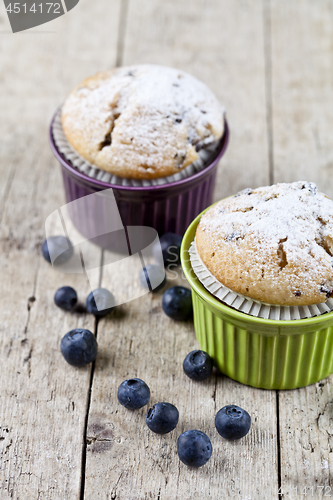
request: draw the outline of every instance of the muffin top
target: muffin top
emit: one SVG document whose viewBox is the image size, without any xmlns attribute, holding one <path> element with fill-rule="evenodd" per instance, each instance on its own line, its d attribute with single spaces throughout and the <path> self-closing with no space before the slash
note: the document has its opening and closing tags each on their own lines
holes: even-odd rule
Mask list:
<svg viewBox="0 0 333 500">
<path fill-rule="evenodd" d="M 224 285 L 233 291 L 255 300 L 269 304 L 288 305 L 309 305 L 324 302 L 333 294 L 333 201 L 318 191 L 314 183 L 301 181 L 288 184 L 284 183 L 256 189 L 245 189 L 234 196 L 223 200 L 213 206 L 202 216 L 196 232 L 196 240 L 197 250 L 202 260 L 212 274 Z"/>
<path fill-rule="evenodd" d="M 138 179 L 152 179 L 175 174 L 197 159 L 199 150 L 217 141 L 222 137 L 224 130 L 223 109 L 214 94 L 206 85 L 187 73 L 176 69 L 155 65 L 135 65 L 98 73 L 94 76 L 86 79 L 70 93 L 62 109 L 62 126 L 68 141 L 79 154 L 99 168 L 122 177 Z"/>
</svg>

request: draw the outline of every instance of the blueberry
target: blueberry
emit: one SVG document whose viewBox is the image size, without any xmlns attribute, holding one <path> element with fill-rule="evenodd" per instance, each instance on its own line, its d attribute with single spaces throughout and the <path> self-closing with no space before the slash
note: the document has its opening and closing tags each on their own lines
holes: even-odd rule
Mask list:
<svg viewBox="0 0 333 500">
<path fill-rule="evenodd" d="M 152 264 L 148 264 L 147 266 L 143 268 L 140 274 L 140 280 L 141 286 L 145 288 L 148 286 L 149 290 L 155 292 L 159 290 L 164 286 L 166 279 L 165 272 L 164 268 L 157 265 Z"/>
<path fill-rule="evenodd" d="M 108 314 L 115 306 L 115 299 L 113 295 L 106 289 L 102 288 L 98 288 L 89 294 L 86 300 L 87 311 L 97 317 L 102 317 Z M 97 300 L 97 305 L 95 304 Z"/>
<path fill-rule="evenodd" d="M 161 236 L 159 240 L 153 247 L 153 254 L 158 262 L 159 261 L 160 251 L 160 247 L 162 250 L 162 254 L 165 268 L 170 264 L 176 265 L 180 265 L 180 250 L 182 239 L 182 237 L 174 233 L 168 232 Z"/>
<path fill-rule="evenodd" d="M 50 236 L 43 241 L 42 248 L 42 252 L 45 259 L 46 260 L 51 263 L 51 255 L 53 260 L 53 265 L 57 265 L 62 264 L 71 258 L 73 254 L 73 248 L 72 244 L 70 240 L 64 236 Z"/>
<path fill-rule="evenodd" d="M 71 287 L 67 286 L 63 286 L 57 290 L 54 297 L 54 301 L 57 306 L 62 309 L 68 311 L 70 311 L 74 306 L 77 302 L 77 294 L 75 290 Z"/>
<path fill-rule="evenodd" d="M 209 354 L 204 351 L 200 350 L 194 350 L 187 355 L 184 360 L 183 365 L 183 369 L 186 375 L 190 378 L 196 381 L 200 381 L 204 380 L 210 376 L 212 372 L 213 366 L 213 361 Z"/>
<path fill-rule="evenodd" d="M 126 380 L 120 384 L 117 395 L 119 403 L 125 407 L 132 410 L 141 408 L 147 404 L 150 398 L 150 390 L 148 386 L 145 382 L 138 378 L 134 378 L 132 379 Z"/>
<path fill-rule="evenodd" d="M 162 306 L 165 313 L 170 317 L 175 320 L 186 320 L 192 316 L 192 304 L 191 291 L 187 288 L 180 286 L 176 286 L 169 289 L 164 293 L 162 301 Z"/>
<path fill-rule="evenodd" d="M 164 402 L 160 402 L 151 407 L 148 411 L 146 417 L 146 423 L 150 430 L 158 434 L 165 434 L 171 432 L 177 425 L 179 417 L 179 413 L 177 408 L 173 405 L 169 403 Z"/>
<path fill-rule="evenodd" d="M 228 405 L 219 410 L 215 418 L 215 425 L 218 432 L 221 436 L 227 439 L 232 440 L 236 440 L 241 438 L 245 436 L 249 431 L 251 424 L 251 418 L 249 414 L 243 409 L 237 406 L 233 405 Z"/>
<path fill-rule="evenodd" d="M 84 366 L 94 361 L 97 355 L 97 342 L 95 336 L 91 331 L 84 329 L 75 329 L 68 332 L 61 340 L 61 351 L 66 361 L 73 366 L 80 367 Z"/>
<path fill-rule="evenodd" d="M 204 433 L 198 430 L 188 430 L 179 436 L 177 443 L 177 449 L 180 460 L 184 463 L 189 466 L 196 467 L 200 467 L 207 463 L 210 458 L 212 454 L 212 447 L 211 442 L 208 436 Z"/>
</svg>

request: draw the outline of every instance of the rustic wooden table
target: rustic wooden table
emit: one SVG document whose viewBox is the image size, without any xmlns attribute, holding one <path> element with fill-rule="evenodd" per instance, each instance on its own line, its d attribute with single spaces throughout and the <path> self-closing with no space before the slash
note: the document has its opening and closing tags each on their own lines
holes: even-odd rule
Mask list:
<svg viewBox="0 0 333 500">
<path fill-rule="evenodd" d="M 94 321 L 90 315 L 65 314 L 53 305 L 54 290 L 65 283 L 76 287 L 82 300 L 90 290 L 85 275 L 63 275 L 54 271 L 41 257 L 40 246 L 44 238 L 44 222 L 48 214 L 65 203 L 60 170 L 50 151 L 47 134 L 51 115 L 74 85 L 97 70 L 124 64 L 151 62 L 182 68 L 206 82 L 226 107 L 231 134 L 228 150 L 220 165 L 215 200 L 249 186 L 254 187 L 280 181 L 311 180 L 333 197 L 333 2 L 329 0 L 266 0 L 165 0 L 82 0 L 74 10 L 50 23 L 16 35 L 11 34 L 4 6 L 0 5 L 0 107 L 1 111 L 0 214 L 1 223 L 0 338 L 0 499 L 11 499 L 81 499 L 135 500 L 148 499 L 271 499 L 321 498 L 333 495 L 333 398 L 332 377 L 304 389 L 279 392 L 253 389 L 219 375 L 201 384 L 194 384 L 182 374 L 182 359 L 197 344 L 192 323 L 174 323 L 161 312 L 161 294 L 148 295 L 123 305 L 100 322 L 96 330 L 100 350 L 94 368 L 74 369 L 65 363 L 59 349 L 60 338 L 70 329 L 80 326 L 95 330 Z M 120 381 L 137 375 L 150 383 L 153 403 L 164 400 L 177 404 L 181 417 L 177 430 L 163 437 L 150 433 L 144 423 L 145 409 L 129 413 L 117 403 L 116 392 Z M 179 461 L 176 451 L 176 437 L 188 428 L 198 428 L 210 435 L 214 449 L 212 459 L 201 469 L 191 470 Z M 213 423 L 216 410 L 232 402 L 246 408 L 252 416 L 252 429 L 244 439 L 230 444 L 218 436 Z M 111 277 L 102 268 L 97 281 L 107 288 Z"/>
</svg>

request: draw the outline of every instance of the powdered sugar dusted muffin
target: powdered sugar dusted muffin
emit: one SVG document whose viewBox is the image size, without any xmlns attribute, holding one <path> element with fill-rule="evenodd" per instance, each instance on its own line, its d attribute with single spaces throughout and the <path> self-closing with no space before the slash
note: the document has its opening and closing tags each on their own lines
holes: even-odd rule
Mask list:
<svg viewBox="0 0 333 500">
<path fill-rule="evenodd" d="M 224 130 L 223 109 L 214 94 L 206 85 L 187 73 L 176 69 L 154 65 L 135 65 L 98 73 L 94 76 L 86 79 L 71 92 L 62 109 L 62 126 L 68 141 L 81 156 L 101 169 L 125 178 L 142 179 L 152 179 L 175 174 L 197 159 L 199 150 L 217 141 L 222 137 Z"/>
<path fill-rule="evenodd" d="M 212 274 L 223 284 L 235 292 L 264 303 L 284 305 L 308 305 L 324 302 L 332 295 L 333 285 L 333 201 L 318 191 L 315 183 L 299 181 L 289 184 L 283 183 L 271 186 L 245 190 L 212 206 L 202 217 L 196 231 L 196 240 L 197 250 L 202 260 Z"/>
</svg>

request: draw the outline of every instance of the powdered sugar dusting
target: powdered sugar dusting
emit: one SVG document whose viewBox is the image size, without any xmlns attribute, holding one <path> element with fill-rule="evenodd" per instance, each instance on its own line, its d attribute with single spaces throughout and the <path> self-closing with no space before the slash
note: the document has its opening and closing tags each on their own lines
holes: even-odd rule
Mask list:
<svg viewBox="0 0 333 500">
<path fill-rule="evenodd" d="M 71 93 L 64 105 L 62 115 L 63 128 L 70 143 L 85 158 L 103 169 L 124 177 L 151 178 L 170 175 L 180 170 L 197 159 L 197 151 L 221 138 L 224 130 L 223 110 L 215 96 L 206 85 L 187 73 L 176 69 L 152 65 L 136 65 L 98 74 L 86 80 Z"/>
<path fill-rule="evenodd" d="M 279 184 L 275 186 L 248 191 L 241 192 L 234 197 L 234 202 L 229 199 L 217 204 L 211 212 L 214 216 L 207 214 L 202 217 L 201 224 L 208 230 L 215 233 L 229 233 L 229 238 L 236 237 L 244 238 L 249 232 L 268 245 L 273 244 L 283 239 L 288 238 L 284 246 L 290 248 L 294 247 L 301 248 L 327 235 L 327 224 L 333 223 L 333 202 L 323 194 L 318 192 L 314 183 L 300 182 L 295 182 L 291 184 Z"/>
<path fill-rule="evenodd" d="M 317 189 L 315 183 L 299 181 L 291 184 L 279 184 L 268 187 L 244 190 L 233 197 L 223 200 L 210 209 L 201 219 L 198 229 L 209 239 L 210 250 L 215 251 L 232 247 L 232 255 L 242 255 L 242 263 L 247 261 L 246 253 L 251 260 L 248 264 L 249 267 L 258 266 L 262 272 L 262 280 L 257 280 L 262 290 L 266 274 L 267 280 L 274 281 L 276 290 L 284 281 L 290 287 L 289 291 L 301 304 L 304 296 L 313 294 L 309 299 L 309 304 L 323 302 L 332 295 L 333 283 L 333 202 Z M 209 261 L 204 263 L 209 267 Z"/>
<path fill-rule="evenodd" d="M 161 185 L 176 182 L 191 176 L 199 172 L 209 166 L 215 159 L 218 155 L 223 139 L 214 143 L 198 152 L 198 159 L 177 173 L 166 177 L 160 177 L 156 179 L 135 179 L 123 178 L 97 168 L 96 165 L 90 163 L 81 156 L 69 143 L 63 131 L 61 120 L 61 110 L 56 113 L 52 126 L 52 134 L 54 142 L 60 153 L 62 153 L 70 164 L 84 174 L 91 178 L 110 184 L 110 185 L 144 187 Z"/>
</svg>

